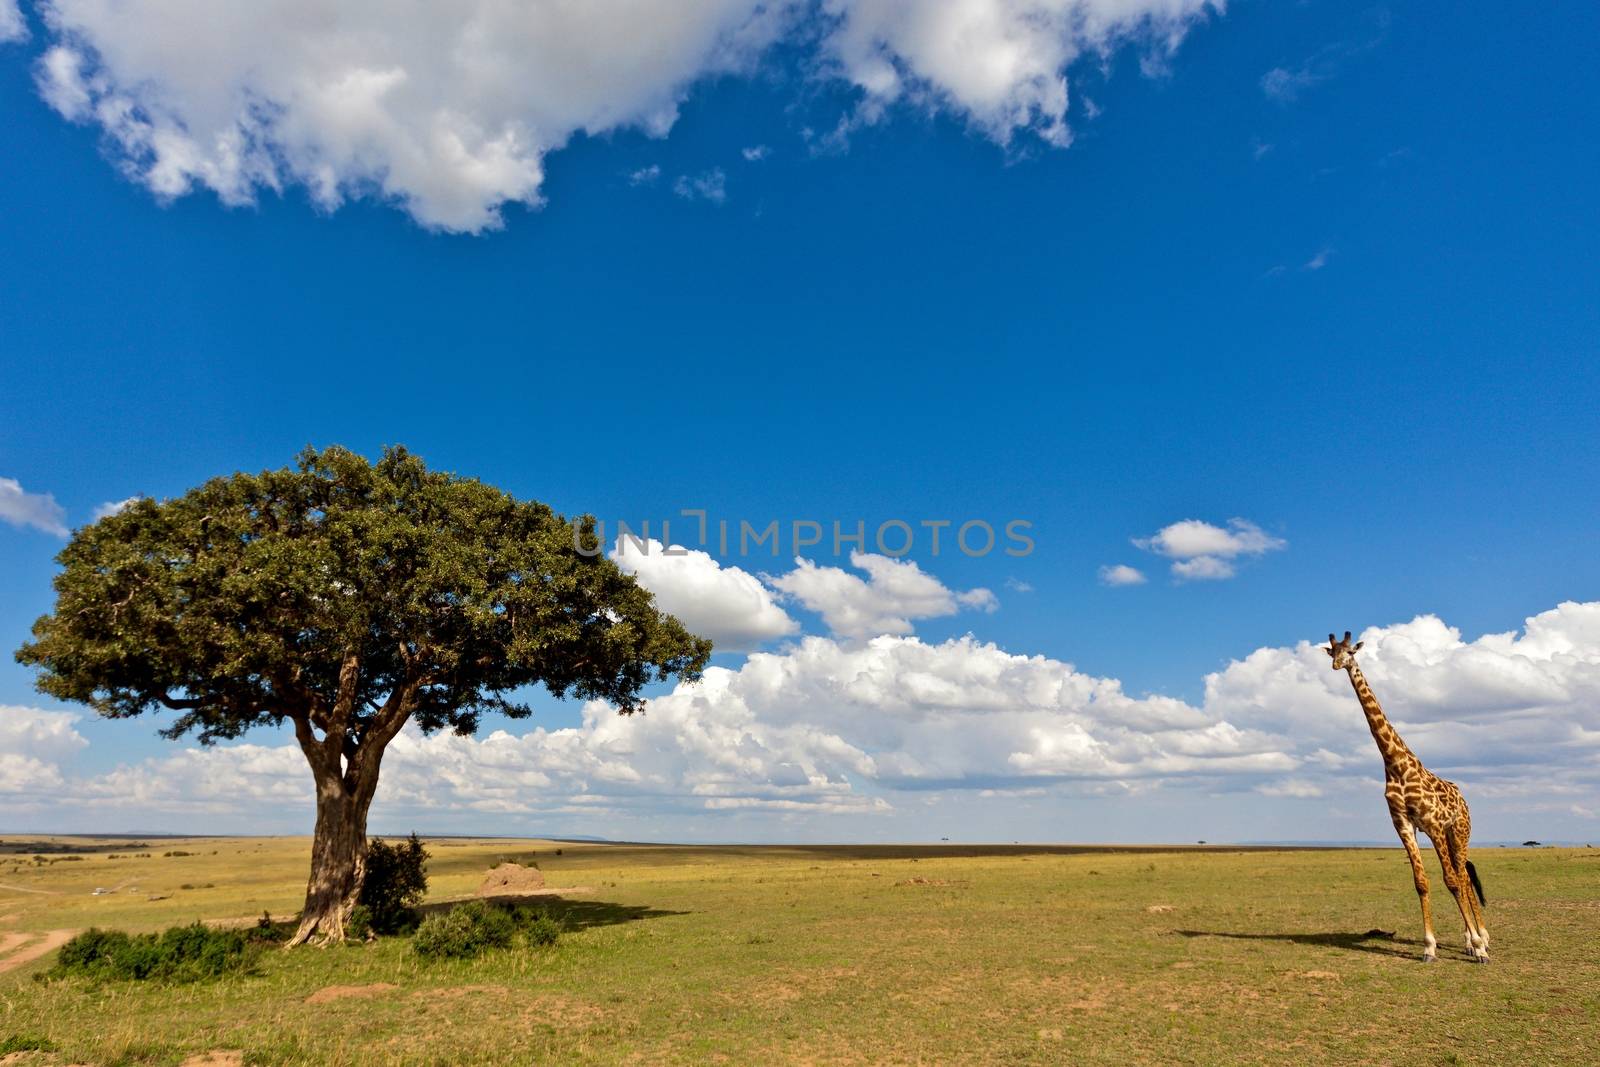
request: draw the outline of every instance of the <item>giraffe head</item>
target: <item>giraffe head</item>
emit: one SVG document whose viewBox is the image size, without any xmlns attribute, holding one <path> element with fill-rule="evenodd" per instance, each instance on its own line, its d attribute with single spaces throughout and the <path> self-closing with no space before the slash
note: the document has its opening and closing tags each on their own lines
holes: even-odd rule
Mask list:
<svg viewBox="0 0 1600 1067">
<path fill-rule="evenodd" d="M 1332 669 L 1337 670 L 1345 670 L 1355 663 L 1354 654 L 1363 646 L 1364 642 L 1351 643 L 1351 631 L 1346 631 L 1343 640 L 1336 640 L 1334 634 L 1330 633 L 1329 638 L 1329 646 L 1324 649 L 1332 658 Z"/>
</svg>

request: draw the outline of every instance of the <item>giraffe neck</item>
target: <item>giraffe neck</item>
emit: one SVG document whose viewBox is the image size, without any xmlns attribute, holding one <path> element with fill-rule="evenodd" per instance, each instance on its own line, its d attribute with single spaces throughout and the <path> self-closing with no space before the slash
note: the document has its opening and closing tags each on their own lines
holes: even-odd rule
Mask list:
<svg viewBox="0 0 1600 1067">
<path fill-rule="evenodd" d="M 1360 668 L 1352 661 L 1347 669 L 1353 686 L 1367 718 L 1372 733 L 1386 766 L 1413 757 L 1410 751 L 1388 720 Z"/>
</svg>

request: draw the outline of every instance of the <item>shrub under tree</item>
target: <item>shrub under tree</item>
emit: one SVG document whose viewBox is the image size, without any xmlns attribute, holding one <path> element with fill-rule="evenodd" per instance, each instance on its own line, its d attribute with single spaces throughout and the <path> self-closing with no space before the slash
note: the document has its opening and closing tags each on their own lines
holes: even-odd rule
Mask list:
<svg viewBox="0 0 1600 1067">
<path fill-rule="evenodd" d="M 406 840 L 396 845 L 391 845 L 381 839 L 373 839 L 368 843 L 364 875 L 357 902 L 367 909 L 367 922 L 371 930 L 380 934 L 392 934 L 415 925 L 419 919 L 417 909 L 425 897 L 427 886 L 426 865 L 429 854 L 414 832 Z"/>
<path fill-rule="evenodd" d="M 522 718 L 532 713 L 517 691 L 540 684 L 556 695 L 608 701 L 625 715 L 641 707 L 643 686 L 672 677 L 698 678 L 711 646 L 656 609 L 650 594 L 603 555 L 578 552 L 573 542 L 595 543 L 595 523 L 586 516 L 573 526 L 542 503 L 520 500 L 478 481 L 432 470 L 402 448 L 389 448 L 376 463 L 338 447 L 304 452 L 292 468 L 220 477 L 168 501 L 145 499 L 77 531 L 58 557 L 55 611 L 41 618 L 16 658 L 39 669 L 39 689 L 59 699 L 84 703 L 106 717 L 127 718 L 164 708 L 178 715 L 162 733 L 173 739 L 192 732 L 204 744 L 238 737 L 254 726 L 290 725 L 316 784 L 316 820 L 306 901 L 292 944 L 316 938 L 340 940 L 361 886 L 366 858 L 366 824 L 385 748 L 406 724 L 470 735 L 486 711 Z"/>
</svg>

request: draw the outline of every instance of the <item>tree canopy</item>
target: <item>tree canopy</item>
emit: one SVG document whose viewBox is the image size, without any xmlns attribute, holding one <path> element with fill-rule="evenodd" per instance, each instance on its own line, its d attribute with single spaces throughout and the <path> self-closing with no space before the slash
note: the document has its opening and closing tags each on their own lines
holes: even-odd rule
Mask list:
<svg viewBox="0 0 1600 1067">
<path fill-rule="evenodd" d="M 290 722 L 318 781 L 319 831 L 335 790 L 359 809 L 360 838 L 383 749 L 409 720 L 427 731 L 473 732 L 486 711 L 521 718 L 532 712 L 520 690 L 540 684 L 557 697 L 597 698 L 628 714 L 641 707 L 644 686 L 670 677 L 699 678 L 711 646 L 656 609 L 651 595 L 607 558 L 576 551 L 575 538 L 595 540 L 594 522 L 586 516 L 573 525 L 541 503 L 519 500 L 477 480 L 435 471 L 402 448 L 388 448 L 375 464 L 347 449 L 305 450 L 292 468 L 216 478 L 172 500 L 144 499 L 77 531 L 59 556 L 55 611 L 39 619 L 16 658 L 39 669 L 39 689 L 117 719 L 166 708 L 178 715 L 162 733 L 173 738 L 192 733 L 204 743 L 233 738 L 258 725 Z"/>
<path fill-rule="evenodd" d="M 237 737 L 251 727 L 303 715 L 319 730 L 342 728 L 354 743 L 387 724 L 397 703 L 407 702 L 422 729 L 472 733 L 486 710 L 524 718 L 532 709 L 509 694 L 540 683 L 554 695 L 609 700 L 625 713 L 638 709 L 644 685 L 673 676 L 698 677 L 711 646 L 655 610 L 650 594 L 607 559 L 574 551 L 574 527 L 543 504 L 521 501 L 476 480 L 435 472 L 402 448 L 389 448 L 376 464 L 342 448 L 303 452 L 295 468 L 217 478 L 174 500 L 138 500 L 120 513 L 81 529 L 59 556 L 55 613 L 42 617 L 16 658 L 41 668 L 40 690 L 120 719 L 161 707 L 182 713 L 163 733 L 173 738 L 194 731 L 202 742 Z M 578 536 L 594 539 L 593 523 L 580 519 Z"/>
</svg>

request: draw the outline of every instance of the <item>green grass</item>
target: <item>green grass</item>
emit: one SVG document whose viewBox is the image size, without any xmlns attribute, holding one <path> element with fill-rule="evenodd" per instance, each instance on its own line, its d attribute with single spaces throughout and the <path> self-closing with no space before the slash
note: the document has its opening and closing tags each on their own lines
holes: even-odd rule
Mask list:
<svg viewBox="0 0 1600 1067">
<path fill-rule="evenodd" d="M 1600 1061 L 1600 850 L 1475 851 L 1488 895 L 1493 965 L 1467 964 L 1452 900 L 1439 888 L 1440 963 L 1421 965 L 1418 913 L 1403 855 L 1397 850 L 1309 851 L 1029 852 L 1023 849 L 717 848 L 577 845 L 535 841 L 434 841 L 430 899 L 470 893 L 485 870 L 504 857 L 539 862 L 552 886 L 585 887 L 546 903 L 568 928 L 555 947 L 494 950 L 475 960 L 424 961 L 400 938 L 361 947 L 266 952 L 252 975 L 180 986 L 32 980 L 49 958 L 0 976 L 0 1040 L 19 1034 L 51 1051 L 26 1054 L 25 1063 L 179 1063 L 187 1054 L 234 1048 L 255 1064 L 588 1062 L 1548 1064 Z M 198 919 L 291 912 L 299 900 L 309 846 L 303 838 L 156 842 L 149 860 L 108 860 L 102 852 L 78 862 L 16 866 L 0 853 L 0 883 L 49 893 L 0 892 L 0 934 L 95 925 L 144 931 Z M 319 989 L 390 984 L 377 995 L 308 1004 Z M 90 889 L 131 875 L 140 892 L 89 897 Z M 1394 940 L 1363 936 L 1371 928 L 1399 931 Z"/>
</svg>

